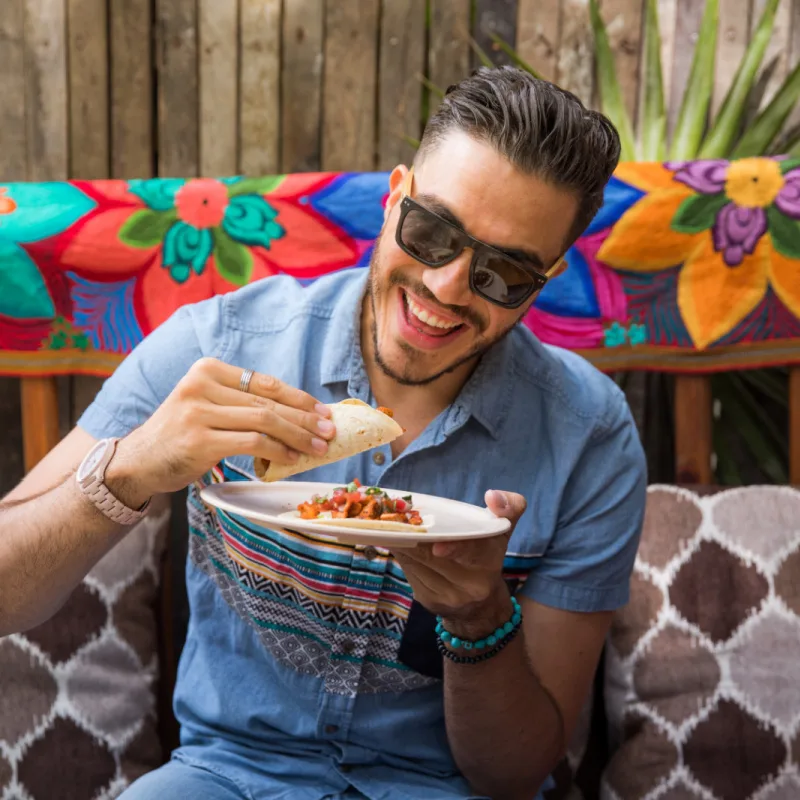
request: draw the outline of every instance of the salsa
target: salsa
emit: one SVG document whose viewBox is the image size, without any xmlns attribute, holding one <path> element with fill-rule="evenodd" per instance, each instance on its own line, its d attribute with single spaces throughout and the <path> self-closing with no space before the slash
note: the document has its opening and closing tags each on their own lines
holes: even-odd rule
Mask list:
<svg viewBox="0 0 800 800">
<path fill-rule="evenodd" d="M 297 508 L 302 519 L 313 520 L 323 516 L 335 519 L 358 518 L 397 522 L 413 525 L 422 525 L 421 515 L 413 506 L 412 496 L 408 495 L 400 498 L 392 498 L 383 490 L 377 487 L 363 487 L 360 480 L 356 479 L 346 486 L 338 487 L 329 495 L 315 495 L 310 501 L 299 504 Z"/>
</svg>

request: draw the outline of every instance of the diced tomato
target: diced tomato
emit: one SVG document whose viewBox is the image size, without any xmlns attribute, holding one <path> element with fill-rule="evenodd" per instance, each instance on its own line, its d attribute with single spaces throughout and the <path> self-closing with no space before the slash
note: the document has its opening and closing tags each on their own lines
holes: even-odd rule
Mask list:
<svg viewBox="0 0 800 800">
<path fill-rule="evenodd" d="M 346 496 L 347 501 L 355 503 L 361 501 L 361 493 L 357 491 L 358 492 L 348 493 Z"/>
<path fill-rule="evenodd" d="M 400 499 L 396 499 L 394 502 L 395 507 L 398 512 L 404 512 L 407 508 L 407 504 L 404 500 Z"/>
<path fill-rule="evenodd" d="M 352 482 L 353 483 L 358 487 L 360 488 L 362 485 L 362 484 L 358 478 L 354 478 Z"/>
</svg>

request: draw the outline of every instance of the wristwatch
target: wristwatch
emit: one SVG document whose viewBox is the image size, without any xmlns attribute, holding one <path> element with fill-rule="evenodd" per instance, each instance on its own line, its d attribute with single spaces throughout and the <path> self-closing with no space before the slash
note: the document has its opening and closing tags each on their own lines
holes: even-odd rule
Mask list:
<svg viewBox="0 0 800 800">
<path fill-rule="evenodd" d="M 81 491 L 106 517 L 123 526 L 130 526 L 141 520 L 146 514 L 150 505 L 150 499 L 138 510 L 131 509 L 114 496 L 104 483 L 106 470 L 114 455 L 119 438 L 107 438 L 97 442 L 82 461 L 76 473 L 76 481 Z"/>
</svg>

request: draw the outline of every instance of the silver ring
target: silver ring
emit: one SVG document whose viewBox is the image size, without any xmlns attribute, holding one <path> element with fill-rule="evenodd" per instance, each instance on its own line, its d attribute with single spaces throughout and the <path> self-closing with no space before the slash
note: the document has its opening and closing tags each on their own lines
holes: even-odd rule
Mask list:
<svg viewBox="0 0 800 800">
<path fill-rule="evenodd" d="M 250 383 L 254 374 L 253 370 L 245 369 L 242 374 L 240 380 L 239 387 L 242 392 L 248 393 L 249 389 Z"/>
</svg>

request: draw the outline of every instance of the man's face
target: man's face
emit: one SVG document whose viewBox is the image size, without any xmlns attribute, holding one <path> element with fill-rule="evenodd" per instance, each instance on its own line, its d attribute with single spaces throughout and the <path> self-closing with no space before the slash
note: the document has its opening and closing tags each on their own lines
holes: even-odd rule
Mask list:
<svg viewBox="0 0 800 800">
<path fill-rule="evenodd" d="M 392 173 L 384 227 L 375 248 L 370 269 L 371 334 L 376 361 L 381 369 L 394 380 L 407 385 L 424 385 L 472 360 L 502 338 L 526 312 L 535 297 L 516 309 L 501 308 L 470 291 L 469 273 L 473 250 L 465 249 L 456 260 L 437 268 L 428 267 L 406 254 L 396 243 L 395 234 L 400 213 L 401 186 L 406 170 L 400 166 Z M 520 171 L 488 145 L 459 132 L 452 133 L 427 154 L 415 171 L 412 197 L 428 209 L 453 222 L 475 238 L 522 260 L 540 263 L 539 271 L 549 271 L 562 254 L 578 207 L 575 196 Z"/>
</svg>

